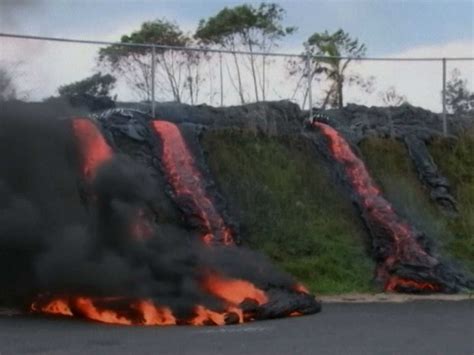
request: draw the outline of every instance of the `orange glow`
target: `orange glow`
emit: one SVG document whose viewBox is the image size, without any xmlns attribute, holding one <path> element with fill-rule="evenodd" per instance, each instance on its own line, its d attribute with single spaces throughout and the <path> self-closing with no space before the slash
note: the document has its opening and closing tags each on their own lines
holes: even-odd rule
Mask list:
<svg viewBox="0 0 474 355">
<path fill-rule="evenodd" d="M 296 317 L 304 315 L 302 313 L 298 311 L 295 311 L 289 314 L 290 317 Z"/>
<path fill-rule="evenodd" d="M 178 198 L 187 201 L 191 207 L 194 215 L 199 221 L 200 227 L 202 230 L 202 239 L 205 243 L 210 244 L 215 241 L 220 242 L 226 245 L 233 244 L 233 234 L 231 230 L 225 223 L 222 217 L 216 209 L 213 203 L 207 196 L 204 179 L 196 166 L 192 156 L 178 127 L 173 123 L 165 121 L 152 121 L 152 129 L 161 137 L 162 147 L 161 161 L 168 180 Z"/>
<path fill-rule="evenodd" d="M 226 310 L 219 312 L 208 309 L 201 305 L 196 306 L 194 310 L 194 314 L 191 318 L 178 320 L 173 314 L 170 308 L 166 307 L 158 307 L 150 300 L 131 300 L 121 305 L 122 314 L 115 310 L 110 309 L 115 302 L 127 301 L 119 297 L 105 297 L 93 299 L 88 297 L 65 297 L 63 298 L 55 298 L 41 306 L 39 301 L 33 302 L 31 306 L 31 311 L 35 313 L 41 313 L 66 316 L 78 316 L 99 322 L 111 324 L 130 325 L 158 326 L 182 324 L 199 325 L 222 325 L 232 323 L 242 323 L 244 320 L 243 311 L 237 307 L 229 306 Z M 108 307 L 107 302 L 112 302 Z"/>
<path fill-rule="evenodd" d="M 428 254 L 420 245 L 412 228 L 396 214 L 391 204 L 383 197 L 381 192 L 371 177 L 363 161 L 355 155 L 347 141 L 340 134 L 340 133 L 330 126 L 319 122 L 315 122 L 314 126 L 320 129 L 328 140 L 331 153 L 335 160 L 342 164 L 348 177 L 348 181 L 360 200 L 362 205 L 368 213 L 368 218 L 373 222 L 382 225 L 385 231 L 390 234 L 393 242 L 394 249 L 393 254 L 386 258 L 377 273 L 386 279 L 390 276 L 388 270 L 400 260 L 417 260 L 417 258 L 422 257 L 434 263 L 434 258 Z M 422 290 L 432 289 L 434 291 L 438 290 L 438 286 L 427 283 L 422 283 L 412 280 L 403 280 L 403 284 L 410 283 L 410 287 Z M 402 279 L 393 276 L 385 285 L 385 290 L 390 291 L 397 290 Z"/>
<path fill-rule="evenodd" d="M 415 289 L 419 291 L 426 292 L 435 292 L 440 291 L 440 287 L 438 284 L 420 281 L 401 278 L 397 276 L 392 276 L 387 282 L 385 286 L 385 291 L 396 292 L 403 288 L 410 289 Z"/>
<path fill-rule="evenodd" d="M 79 148 L 81 153 L 83 174 L 86 179 L 90 181 L 94 179 L 98 167 L 111 158 L 113 154 L 112 150 L 105 140 L 97 126 L 90 120 L 85 118 L 75 118 L 72 122 L 74 132 L 79 144 Z"/>
<path fill-rule="evenodd" d="M 43 305 L 38 302 L 33 302 L 31 306 L 31 311 L 37 313 L 42 313 L 67 316 L 81 316 L 93 320 L 105 323 L 128 325 L 144 325 L 148 326 L 157 325 L 173 325 L 177 322 L 171 310 L 166 307 L 159 307 L 149 300 L 139 300 L 135 301 L 131 300 L 128 305 L 122 306 L 127 314 L 133 314 L 133 317 L 130 316 L 120 315 L 115 311 L 107 308 L 107 306 L 99 307 L 96 304 L 118 301 L 123 299 L 119 297 L 106 297 L 95 299 L 87 297 L 66 297 L 62 298 L 55 298 Z"/>
<path fill-rule="evenodd" d="M 176 319 L 169 308 L 165 307 L 160 308 L 155 306 L 151 301 L 143 300 L 145 301 L 139 301 L 136 307 L 143 315 L 144 321 L 143 325 L 172 325 L 176 324 Z"/>
<path fill-rule="evenodd" d="M 239 305 L 247 299 L 255 300 L 260 306 L 268 302 L 268 298 L 264 291 L 260 290 L 250 282 L 238 279 L 228 279 L 218 276 L 214 273 L 207 276 L 203 283 L 203 288 L 212 294 L 219 298 L 234 305 Z"/>
<path fill-rule="evenodd" d="M 296 292 L 308 294 L 310 293 L 308 289 L 302 284 L 298 283 L 299 284 L 294 285 L 294 289 Z"/>
<path fill-rule="evenodd" d="M 55 299 L 43 306 L 39 306 L 36 302 L 32 303 L 31 308 L 32 311 L 40 311 L 44 313 L 50 314 L 54 314 L 66 316 L 73 316 L 73 314 L 66 300 L 60 299 Z"/>
<path fill-rule="evenodd" d="M 101 310 L 96 307 L 90 298 L 80 297 L 76 299 L 75 304 L 76 308 L 80 311 L 81 314 L 90 319 L 105 323 L 118 324 L 129 325 L 133 324 L 132 321 L 122 316 L 119 316 L 115 311 L 107 310 Z"/>
<path fill-rule="evenodd" d="M 215 312 L 208 309 L 198 304 L 195 309 L 196 316 L 190 321 L 190 324 L 195 325 L 208 325 L 212 324 L 217 325 L 225 325 L 225 314 Z"/>
</svg>

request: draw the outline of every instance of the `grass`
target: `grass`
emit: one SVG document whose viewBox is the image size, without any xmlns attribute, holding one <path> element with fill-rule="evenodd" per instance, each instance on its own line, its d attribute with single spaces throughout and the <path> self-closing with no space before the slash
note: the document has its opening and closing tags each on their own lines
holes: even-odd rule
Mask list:
<svg viewBox="0 0 474 355">
<path fill-rule="evenodd" d="M 448 242 L 446 247 L 450 254 L 458 260 L 463 261 L 470 271 L 474 274 L 474 131 L 464 133 L 456 143 L 446 139 L 438 139 L 430 146 L 430 150 L 442 173 L 447 176 L 453 187 L 455 198 L 457 199 L 460 212 L 460 217 L 447 221 L 449 227 L 452 232 L 453 236 Z"/>
<path fill-rule="evenodd" d="M 372 175 L 380 185 L 386 197 L 395 207 L 400 214 L 418 228 L 426 233 L 434 240 L 437 251 L 443 256 L 454 260 L 462 264 L 469 272 L 474 273 L 474 163 L 474 143 L 472 139 L 463 138 L 454 146 L 443 140 L 435 142 L 430 148 L 434 158 L 443 173 L 454 183 L 461 213 L 459 217 L 454 219 L 443 214 L 430 199 L 428 190 L 418 179 L 414 166 L 403 143 L 389 139 L 381 139 L 371 138 L 362 142 L 360 148 L 365 161 Z"/>
<path fill-rule="evenodd" d="M 220 187 L 231 207 L 231 212 L 239 218 L 245 243 L 264 252 L 283 268 L 294 275 L 314 292 L 320 293 L 369 292 L 374 291 L 371 281 L 375 267 L 366 250 L 366 234 L 358 216 L 346 194 L 337 187 L 328 171 L 322 163 L 318 163 L 314 150 L 308 143 L 294 138 L 270 138 L 232 131 L 209 132 L 203 139 L 203 146 L 206 151 L 209 165 Z"/>
</svg>

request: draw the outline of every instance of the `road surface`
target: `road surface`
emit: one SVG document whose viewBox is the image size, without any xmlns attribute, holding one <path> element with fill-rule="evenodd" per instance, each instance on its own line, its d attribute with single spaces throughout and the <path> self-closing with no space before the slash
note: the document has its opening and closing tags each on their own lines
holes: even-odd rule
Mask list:
<svg viewBox="0 0 474 355">
<path fill-rule="evenodd" d="M 449 302 L 445 301 L 424 301 L 398 304 L 383 303 L 375 304 L 325 304 L 322 313 L 312 316 L 255 322 L 236 326 L 214 327 L 136 327 L 114 326 L 75 320 L 19 316 L 0 316 L 0 355 L 21 354 L 200 354 L 292 354 L 425 354 L 474 355 L 474 301 Z"/>
</svg>

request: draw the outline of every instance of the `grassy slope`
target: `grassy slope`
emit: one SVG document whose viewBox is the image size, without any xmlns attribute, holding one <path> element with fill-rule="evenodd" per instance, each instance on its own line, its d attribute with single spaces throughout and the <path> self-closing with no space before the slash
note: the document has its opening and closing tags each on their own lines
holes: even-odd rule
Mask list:
<svg viewBox="0 0 474 355">
<path fill-rule="evenodd" d="M 455 259 L 461 262 L 469 271 L 474 272 L 474 250 L 473 246 L 474 226 L 474 191 L 473 187 L 474 175 L 474 170 L 472 145 L 464 149 L 458 149 L 458 154 L 444 154 L 447 150 L 446 142 L 439 142 L 432 147 L 433 154 L 442 171 L 447 174 L 450 180 L 457 183 L 460 207 L 463 212 L 459 218 L 453 219 L 443 215 L 429 198 L 429 193 L 419 180 L 403 143 L 388 139 L 370 139 L 363 142 L 360 147 L 366 162 L 372 175 L 381 186 L 386 196 L 403 216 L 434 239 L 435 245 L 441 254 Z M 464 175 L 459 173 L 459 166 L 463 166 Z M 470 156 L 467 150 L 471 149 Z"/>
<path fill-rule="evenodd" d="M 453 219 L 447 221 L 448 225 L 454 236 L 447 242 L 447 249 L 451 255 L 464 262 L 474 275 L 474 131 L 466 133 L 460 140 L 453 144 L 446 140 L 437 140 L 431 145 L 430 150 L 442 173 L 446 175 L 453 186 L 454 194 L 459 204 L 460 214 L 459 218 Z"/>
<path fill-rule="evenodd" d="M 333 185 L 328 171 L 316 161 L 313 149 L 307 144 L 289 139 L 283 140 L 232 132 L 208 133 L 203 140 L 203 145 L 208 155 L 209 165 L 234 213 L 238 213 L 242 226 L 242 232 L 244 239 L 251 247 L 262 250 L 285 269 L 293 274 L 317 293 L 330 293 L 356 291 L 361 292 L 372 290 L 371 282 L 374 266 L 367 254 L 364 244 L 365 232 L 348 198 Z"/>
</svg>

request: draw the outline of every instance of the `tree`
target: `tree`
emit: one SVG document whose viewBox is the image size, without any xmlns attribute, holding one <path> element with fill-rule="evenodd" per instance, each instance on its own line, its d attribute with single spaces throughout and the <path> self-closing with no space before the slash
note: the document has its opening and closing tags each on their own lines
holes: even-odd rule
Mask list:
<svg viewBox="0 0 474 355">
<path fill-rule="evenodd" d="M 315 33 L 308 38 L 307 42 L 304 43 L 305 51 L 306 56 L 312 56 L 313 67 L 314 74 L 323 74 L 330 84 L 329 88 L 326 92 L 325 98 L 322 105 L 323 109 L 328 105 L 339 108 L 343 108 L 343 88 L 344 82 L 357 85 L 365 88 L 370 87 L 370 83 L 365 80 L 357 74 L 347 74 L 347 69 L 353 58 L 361 58 L 365 56 L 366 52 L 366 45 L 359 43 L 358 39 L 352 39 L 349 34 L 340 29 L 331 34 L 326 31 L 323 33 Z M 329 58 L 315 58 L 315 56 L 326 56 Z M 352 57 L 343 59 L 337 57 Z"/>
<path fill-rule="evenodd" d="M 216 45 L 227 50 L 246 50 L 251 53 L 249 59 L 256 101 L 265 100 L 266 82 L 266 70 L 267 59 L 263 55 L 261 70 L 257 64 L 255 51 L 269 53 L 272 48 L 278 45 L 279 41 L 286 36 L 291 34 L 297 29 L 293 27 L 283 27 L 282 23 L 286 11 L 279 5 L 272 3 L 262 3 L 257 7 L 247 4 L 236 6 L 232 8 L 226 7 L 215 15 L 206 20 L 202 19 L 195 34 L 195 38 L 208 45 Z M 242 82 L 242 71 L 236 54 L 234 52 L 233 56 L 237 77 L 237 84 L 236 88 L 242 104 L 245 103 L 244 90 Z"/>
<path fill-rule="evenodd" d="M 447 109 L 450 113 L 459 114 L 472 113 L 474 110 L 474 93 L 469 91 L 467 87 L 467 80 L 461 78 L 461 73 L 459 69 L 455 68 L 451 73 L 451 78 L 446 84 L 446 103 Z"/>
<path fill-rule="evenodd" d="M 58 87 L 59 97 L 49 97 L 43 101 L 51 103 L 60 102 L 65 102 L 74 107 L 82 107 L 92 111 L 96 111 L 114 107 L 114 98 L 111 97 L 111 92 L 115 85 L 116 79 L 109 74 L 96 73 L 91 76 L 79 81 Z"/>
<path fill-rule="evenodd" d="M 77 96 L 106 96 L 110 97 L 110 93 L 114 86 L 116 82 L 116 78 L 109 74 L 104 75 L 100 73 L 95 74 L 82 80 L 69 84 L 58 87 L 58 92 L 60 96 L 70 98 Z"/>
<path fill-rule="evenodd" d="M 191 103 L 197 99 L 199 82 L 203 79 L 198 74 L 199 61 L 204 57 L 203 53 L 188 51 L 179 51 L 166 48 L 155 47 L 156 56 L 154 65 L 156 69 L 155 84 L 162 95 L 171 94 L 174 101 L 181 102 L 183 98 L 183 91 L 187 89 Z M 151 47 L 134 47 L 117 44 L 102 48 L 99 52 L 99 62 L 107 67 L 113 72 L 118 73 L 124 77 L 142 99 L 150 101 L 152 92 L 152 65 L 151 61 L 152 51 Z M 122 36 L 121 43 L 155 44 L 160 45 L 184 47 L 194 44 L 191 38 L 183 33 L 177 25 L 164 19 L 158 19 L 150 22 L 144 22 L 139 30 L 127 35 Z"/>
</svg>

